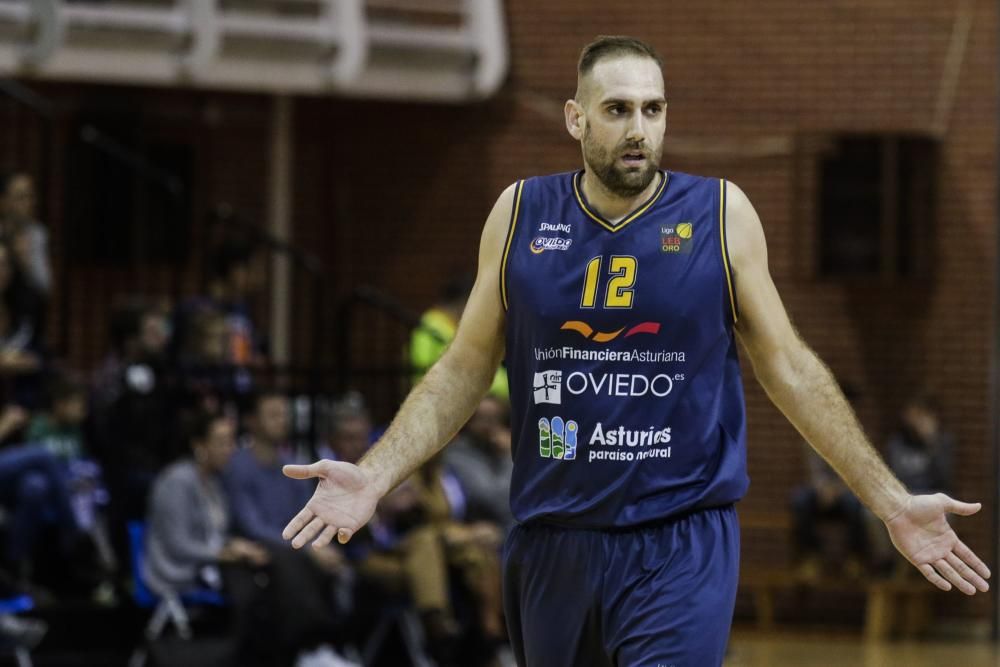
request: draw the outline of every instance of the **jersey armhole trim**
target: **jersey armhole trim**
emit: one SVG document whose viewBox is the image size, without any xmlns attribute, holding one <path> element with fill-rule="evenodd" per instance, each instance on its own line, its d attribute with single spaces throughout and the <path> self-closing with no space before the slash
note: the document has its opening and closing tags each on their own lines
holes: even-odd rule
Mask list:
<svg viewBox="0 0 1000 667">
<path fill-rule="evenodd" d="M 734 326 L 738 320 L 738 310 L 736 298 L 726 235 L 726 179 L 720 179 L 720 198 L 719 202 L 720 216 L 720 234 L 721 254 L 727 285 L 732 316 Z"/>
<path fill-rule="evenodd" d="M 514 236 L 519 213 L 519 208 L 521 197 L 523 191 L 524 181 L 520 179 L 515 187 L 514 202 L 512 208 L 505 245 L 502 257 L 500 280 L 500 287 L 502 304 L 505 311 L 509 309 L 509 300 L 507 286 L 507 268 L 509 256 Z"/>
</svg>

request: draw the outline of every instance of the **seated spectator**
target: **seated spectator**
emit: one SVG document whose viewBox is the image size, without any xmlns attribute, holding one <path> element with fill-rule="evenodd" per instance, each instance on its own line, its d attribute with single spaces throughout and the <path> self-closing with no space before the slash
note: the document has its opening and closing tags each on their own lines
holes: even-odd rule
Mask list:
<svg viewBox="0 0 1000 667">
<path fill-rule="evenodd" d="M 175 399 L 167 368 L 168 321 L 162 310 L 136 301 L 116 305 L 111 318 L 111 349 L 95 374 L 92 383 L 89 431 L 95 456 L 102 466 L 110 489 L 109 525 L 118 559 L 127 558 L 128 549 L 126 525 L 128 521 L 145 518 L 147 498 L 154 478 L 170 462 L 176 458 L 176 442 L 183 438 L 175 430 Z"/>
<path fill-rule="evenodd" d="M 40 369 L 44 324 L 44 303 L 37 293 L 24 283 L 22 276 L 15 263 L 10 244 L 0 240 L 0 373 L 15 375 L 34 372 Z"/>
<path fill-rule="evenodd" d="M 513 524 L 509 501 L 509 492 L 513 465 L 511 455 L 511 436 L 507 421 L 506 405 L 495 396 L 486 395 L 465 427 L 446 449 L 444 456 L 445 465 L 458 479 L 465 493 L 467 509 L 466 518 L 471 521 L 484 520 L 496 524 L 506 532 Z"/>
<path fill-rule="evenodd" d="M 233 237 L 223 239 L 214 251 L 209 267 L 209 275 L 205 294 L 182 303 L 175 316 L 176 350 L 189 350 L 208 344 L 214 347 L 204 352 L 213 359 L 227 365 L 244 366 L 259 364 L 264 357 L 265 345 L 251 314 L 251 301 L 261 289 L 263 272 L 260 268 L 255 244 L 248 239 Z M 213 321 L 208 326 L 203 320 L 199 331 L 197 319 L 207 312 L 216 313 L 221 319 L 221 325 Z M 190 338 L 201 338 L 201 342 L 192 342 Z M 206 326 L 214 327 L 211 332 L 206 332 Z"/>
<path fill-rule="evenodd" d="M 953 454 L 954 444 L 953 436 L 942 427 L 939 416 L 933 402 L 928 398 L 920 396 L 910 400 L 901 411 L 898 429 L 889 438 L 887 455 L 889 466 L 902 483 L 913 493 L 926 494 L 940 492 L 950 493 L 952 486 Z"/>
<path fill-rule="evenodd" d="M 59 460 L 42 445 L 8 444 L 0 449 L 0 504 L 9 516 L 6 527 L 6 561 L 20 585 L 26 588 L 33 588 L 34 556 L 43 543 L 62 555 L 68 562 L 79 532 L 64 469 Z M 19 406 L 9 405 L 0 414 L 0 441 L 9 441 L 12 435 L 22 430 L 30 418 L 29 413 Z M 50 533 L 56 536 L 53 542 L 43 542 L 43 538 Z"/>
<path fill-rule="evenodd" d="M 37 412 L 31 419 L 26 432 L 26 442 L 42 446 L 61 463 L 66 477 L 77 526 L 89 539 L 97 571 L 92 572 L 95 600 L 111 604 L 114 600 L 114 589 L 111 578 L 118 565 L 110 542 L 105 513 L 109 498 L 99 465 L 85 449 L 82 425 L 87 415 L 86 389 L 82 383 L 64 375 L 53 379 L 49 393 L 50 405 L 47 410 Z M 82 570 L 86 565 L 80 561 L 78 569 Z"/>
<path fill-rule="evenodd" d="M 288 398 L 277 393 L 262 393 L 256 397 L 247 440 L 236 453 L 226 469 L 224 482 L 232 509 L 234 526 L 237 533 L 266 547 L 270 555 L 271 567 L 283 581 L 289 595 L 277 602 L 285 606 L 274 610 L 282 622 L 275 628 L 277 642 L 301 651 L 314 650 L 317 645 L 328 644 L 336 634 L 351 604 L 351 572 L 339 546 L 334 544 L 321 549 L 294 550 L 281 535 L 283 528 L 310 498 L 312 491 L 308 486 L 283 475 L 281 466 L 293 462 L 288 443 L 290 422 Z"/>
<path fill-rule="evenodd" d="M 487 522 L 465 524 L 460 520 L 465 508 L 465 498 L 458 480 L 444 468 L 442 456 L 437 456 L 384 498 L 366 528 L 351 539 L 349 552 L 365 585 L 374 590 L 373 596 L 403 595 L 409 598 L 419 614 L 430 642 L 430 651 L 439 665 L 471 665 L 490 660 L 503 634 L 500 593 L 498 550 L 502 535 L 496 526 Z M 362 403 L 355 399 L 340 402 L 335 409 L 336 422 L 330 443 L 333 459 L 355 463 L 369 446 L 372 426 Z M 453 600 L 463 593 L 473 608 L 470 617 L 461 617 L 455 612 Z M 454 591 L 452 573 L 462 590 Z"/>
<path fill-rule="evenodd" d="M 952 435 L 942 427 L 934 402 L 926 396 L 916 396 L 908 401 L 901 409 L 897 428 L 889 437 L 886 456 L 890 469 L 911 492 L 916 494 L 951 493 L 953 480 L 952 476 L 954 441 Z M 912 576 L 911 568 L 905 565 L 892 545 L 880 522 L 872 515 L 869 539 L 872 545 L 874 569 L 880 575 Z"/>
<path fill-rule="evenodd" d="M 824 573 L 839 574 L 855 577 L 862 576 L 867 558 L 867 535 L 866 520 L 862 504 L 836 473 L 817 453 L 807 446 L 806 457 L 808 472 L 808 482 L 794 491 L 791 503 L 793 518 L 793 540 L 798 560 L 797 575 L 804 579 L 815 579 Z M 857 394 L 851 387 L 844 387 L 844 394 L 852 403 L 856 402 Z"/>
<path fill-rule="evenodd" d="M 220 476 L 235 449 L 234 430 L 229 420 L 217 414 L 200 414 L 194 418 L 189 440 L 193 457 L 183 459 L 166 468 L 156 479 L 150 499 L 146 550 L 143 577 L 151 589 L 160 594 L 182 593 L 204 587 L 226 590 L 232 613 L 231 635 L 235 643 L 233 665 L 252 664 L 255 610 L 261 606 L 262 595 L 254 574 L 269 561 L 267 551 L 257 543 L 231 535 L 229 528 L 229 512 Z"/>
<path fill-rule="evenodd" d="M 45 226 L 37 221 L 36 206 L 37 200 L 33 178 L 25 172 L 14 172 L 0 176 L 0 236 L 9 242 L 14 251 L 14 256 L 17 264 L 32 289 L 43 295 L 47 295 L 51 291 L 52 275 L 51 263 L 48 250 L 48 234 Z"/>
<path fill-rule="evenodd" d="M 283 666 L 293 663 L 295 650 L 280 640 L 295 633 L 287 628 L 289 621 L 282 613 L 298 604 L 296 587 L 289 584 L 288 567 L 275 566 L 266 545 L 233 534 L 230 524 L 230 509 L 221 478 L 235 450 L 234 427 L 228 419 L 216 413 L 204 413 L 195 418 L 190 438 L 193 458 L 186 458 L 168 467 L 156 480 L 150 502 L 144 576 L 151 589 L 162 594 L 185 591 L 207 586 L 221 590 L 226 597 L 231 614 L 231 637 L 234 643 L 233 666 Z"/>
</svg>

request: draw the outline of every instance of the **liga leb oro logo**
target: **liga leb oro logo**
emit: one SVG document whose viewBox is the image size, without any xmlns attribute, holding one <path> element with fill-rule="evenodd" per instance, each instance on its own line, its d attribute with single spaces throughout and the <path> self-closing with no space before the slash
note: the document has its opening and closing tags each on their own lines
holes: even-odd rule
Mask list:
<svg viewBox="0 0 1000 667">
<path fill-rule="evenodd" d="M 575 331 L 587 339 L 599 343 L 606 343 L 616 339 L 624 333 L 624 339 L 635 335 L 646 334 L 655 335 L 659 333 L 661 325 L 657 322 L 645 322 L 629 327 L 622 327 L 616 331 L 606 332 L 595 331 L 588 323 L 581 321 L 571 320 L 563 323 L 560 329 L 564 330 Z"/>
<path fill-rule="evenodd" d="M 693 224 L 690 222 L 681 222 L 675 224 L 661 225 L 660 233 L 661 239 L 661 249 L 663 253 L 682 254 L 686 254 L 690 252 L 691 242 L 693 235 Z"/>
</svg>

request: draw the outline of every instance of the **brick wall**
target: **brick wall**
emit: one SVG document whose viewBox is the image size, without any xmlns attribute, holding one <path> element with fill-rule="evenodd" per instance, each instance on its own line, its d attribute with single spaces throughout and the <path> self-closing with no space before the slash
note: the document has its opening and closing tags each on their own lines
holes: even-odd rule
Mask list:
<svg viewBox="0 0 1000 667">
<path fill-rule="evenodd" d="M 877 441 L 882 442 L 909 390 L 922 386 L 938 393 L 944 420 L 958 435 L 957 496 L 986 502 L 982 516 L 961 523 L 970 544 L 989 557 L 995 477 L 992 467 L 990 376 L 996 272 L 997 12 L 993 2 L 935 2 L 930 0 L 701 2 L 508 0 L 512 69 L 507 84 L 496 99 L 470 106 L 425 105 L 322 99 L 296 101 L 295 241 L 321 255 L 330 268 L 328 325 L 335 324 L 334 301 L 356 284 L 380 286 L 417 311 L 428 305 L 447 274 L 472 270 L 481 226 L 497 194 L 517 177 L 578 167 L 580 150 L 563 131 L 562 102 L 573 93 L 575 60 L 581 45 L 600 32 L 634 34 L 652 42 L 664 54 L 670 104 L 666 167 L 731 178 L 749 194 L 765 224 L 774 279 L 799 330 L 836 372 L 861 390 L 860 417 Z M 800 134 L 842 131 L 933 131 L 955 16 L 964 7 L 975 12 L 943 138 L 938 216 L 930 239 L 936 260 L 933 281 L 884 283 L 820 280 L 815 272 L 811 187 L 793 139 Z M 260 220 L 266 219 L 267 104 L 259 97 L 145 90 L 130 102 L 157 130 L 183 136 L 199 149 L 197 206 L 202 214 L 213 201 L 229 199 Z M 800 440 L 752 381 L 748 381 L 752 489 L 742 508 L 757 517 L 783 512 L 789 492 L 803 474 Z M 61 288 L 73 291 L 77 311 L 96 309 L 129 277 L 74 269 Z M 293 309 L 295 353 L 298 360 L 316 364 L 308 344 L 315 291 L 299 276 Z M 779 562 L 788 556 L 784 531 L 748 529 L 745 550 L 747 562 Z M 0 147 L 20 161 L 34 162 L 38 128 L 15 113 Z M 68 351 L 77 363 L 90 363 L 99 351 L 100 322 L 74 318 L 73 344 Z M 66 118 L 56 125 L 51 184 L 62 182 L 59 147 L 65 140 Z M 43 87 L 71 108 L 86 103 L 80 88 Z M 49 201 L 57 251 L 62 213 L 58 201 Z M 952 604 L 967 613 L 986 613 L 985 600 Z M 185 290 L 196 282 L 196 266 L 182 266 Z"/>
</svg>

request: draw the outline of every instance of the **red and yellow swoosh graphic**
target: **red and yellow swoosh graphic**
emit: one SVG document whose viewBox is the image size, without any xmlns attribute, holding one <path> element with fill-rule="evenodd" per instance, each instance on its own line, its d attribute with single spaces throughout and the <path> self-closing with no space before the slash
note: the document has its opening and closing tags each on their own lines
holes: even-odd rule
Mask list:
<svg viewBox="0 0 1000 667">
<path fill-rule="evenodd" d="M 605 343 L 614 340 L 627 329 L 624 327 L 616 331 L 608 332 L 596 332 L 590 325 L 583 321 L 571 320 L 563 323 L 561 330 L 575 331 L 587 339 L 600 343 Z M 660 327 L 660 323 L 654 322 L 643 322 L 628 329 L 624 337 L 627 338 L 639 334 L 648 334 L 655 335 L 659 333 Z"/>
</svg>

